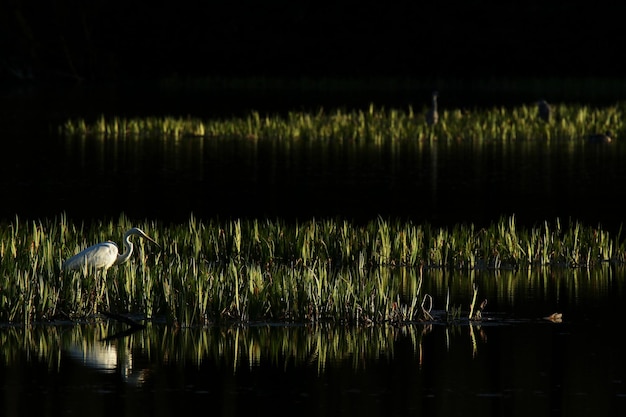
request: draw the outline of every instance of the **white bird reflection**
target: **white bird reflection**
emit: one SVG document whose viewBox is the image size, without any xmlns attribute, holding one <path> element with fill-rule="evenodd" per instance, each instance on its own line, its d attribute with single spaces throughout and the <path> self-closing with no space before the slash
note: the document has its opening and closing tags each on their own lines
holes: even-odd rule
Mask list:
<svg viewBox="0 0 626 417">
<path fill-rule="evenodd" d="M 132 371 L 132 355 L 125 358 L 118 358 L 118 352 L 115 346 L 103 344 L 101 345 L 90 345 L 85 344 L 82 346 L 77 345 L 72 347 L 68 351 L 69 356 L 87 366 L 104 372 L 111 373 L 115 372 L 118 367 L 118 360 L 124 374 L 128 373 Z"/>
<path fill-rule="evenodd" d="M 143 385 L 149 373 L 149 369 L 134 366 L 133 354 L 124 343 L 124 339 L 117 339 L 113 341 L 107 340 L 91 340 L 85 338 L 69 345 L 64 349 L 69 357 L 87 367 L 108 374 L 119 374 L 125 382 L 137 386 Z"/>
</svg>

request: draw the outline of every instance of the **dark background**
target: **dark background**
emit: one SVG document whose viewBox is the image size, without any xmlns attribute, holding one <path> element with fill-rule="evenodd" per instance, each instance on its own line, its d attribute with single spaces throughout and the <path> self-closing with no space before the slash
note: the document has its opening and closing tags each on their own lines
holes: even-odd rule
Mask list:
<svg viewBox="0 0 626 417">
<path fill-rule="evenodd" d="M 114 81 L 168 76 L 244 76 L 319 77 L 336 76 L 359 77 L 377 76 L 442 77 L 539 76 L 620 76 L 624 74 L 624 14 L 620 7 L 608 7 L 599 2 L 539 1 L 424 1 L 402 2 L 347 1 L 325 2 L 267 1 L 147 2 L 62 0 L 38 2 L 33 1 L 3 0 L 0 7 L 0 74 L 4 82 L 100 80 Z"/>
<path fill-rule="evenodd" d="M 584 217 L 590 224 L 621 222 L 622 214 L 616 203 L 623 179 L 621 153 L 596 149 L 575 154 L 580 164 L 570 175 L 568 158 L 562 164 L 557 151 L 550 158 L 506 159 L 507 153 L 492 152 L 491 164 L 473 174 L 478 164 L 471 149 L 459 154 L 439 152 L 435 158 L 399 164 L 407 171 L 391 168 L 393 160 L 360 158 L 356 169 L 338 159 L 334 171 L 328 169 L 328 157 L 308 154 L 295 168 L 257 165 L 290 161 L 294 154 L 273 158 L 255 154 L 243 160 L 241 148 L 222 155 L 179 147 L 151 161 L 146 150 L 111 145 L 111 149 L 76 149 L 82 142 L 67 142 L 56 136 L 57 128 L 70 118 L 92 120 L 104 116 L 172 116 L 220 117 L 255 110 L 263 112 L 316 108 L 412 105 L 419 113 L 429 106 L 432 89 L 440 90 L 440 108 L 531 104 L 542 97 L 553 103 L 577 100 L 591 105 L 612 104 L 626 96 L 624 49 L 624 15 L 620 8 L 599 3 L 576 5 L 570 2 L 418 1 L 400 3 L 356 1 L 316 2 L 271 1 L 151 2 L 51 0 L 39 1 L 0 0 L 0 173 L 3 196 L 0 218 L 52 216 L 64 211 L 75 218 L 114 216 L 123 211 L 136 218 L 173 216 L 171 206 L 185 219 L 191 210 L 197 215 L 283 216 L 295 212 L 305 217 L 345 214 L 370 219 L 379 214 L 405 214 L 442 223 L 490 221 L 515 213 L 522 222 Z M 156 165 L 165 157 L 181 170 L 145 169 L 150 162 Z M 205 177 L 185 177 L 195 166 L 204 169 Z M 416 195 L 430 203 L 413 206 Z M 140 198 L 143 189 L 152 204 Z M 199 80 L 211 79 L 209 89 Z M 281 172 L 270 179 L 261 175 Z M 186 155 L 197 155 L 191 163 Z"/>
</svg>

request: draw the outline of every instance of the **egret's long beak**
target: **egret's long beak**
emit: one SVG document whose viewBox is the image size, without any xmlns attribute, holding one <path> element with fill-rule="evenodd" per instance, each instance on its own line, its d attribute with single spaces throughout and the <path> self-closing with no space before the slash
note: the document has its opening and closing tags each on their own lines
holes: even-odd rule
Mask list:
<svg viewBox="0 0 626 417">
<path fill-rule="evenodd" d="M 147 236 L 146 236 L 148 240 L 154 244 L 158 247 L 161 248 L 161 246 L 153 239 Z"/>
<path fill-rule="evenodd" d="M 161 248 L 161 246 L 152 238 L 146 234 L 144 233 L 142 236 L 142 237 L 156 245 L 157 247 Z"/>
</svg>

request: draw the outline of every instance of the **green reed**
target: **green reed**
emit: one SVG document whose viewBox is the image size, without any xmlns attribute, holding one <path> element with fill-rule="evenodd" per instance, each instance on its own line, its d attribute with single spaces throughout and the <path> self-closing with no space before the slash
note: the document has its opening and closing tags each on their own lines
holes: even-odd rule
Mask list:
<svg viewBox="0 0 626 417">
<path fill-rule="evenodd" d="M 321 109 L 315 113 L 290 111 L 285 115 L 264 114 L 254 111 L 247 116 L 224 119 L 205 119 L 190 117 L 167 117 L 124 118 L 115 116 L 107 118 L 101 116 L 95 120 L 72 119 L 57 128 L 61 134 L 69 137 L 78 136 L 88 136 L 112 139 L 147 137 L 177 140 L 186 137 L 227 138 L 246 138 L 252 140 L 295 141 L 341 141 L 364 142 L 376 144 L 406 140 L 502 141 L 529 140 L 580 139 L 590 134 L 610 131 L 619 138 L 625 131 L 626 109 L 622 103 L 601 108 L 569 104 L 556 103 L 552 105 L 554 116 L 550 122 L 546 123 L 538 119 L 535 104 L 526 104 L 511 108 L 497 107 L 485 109 L 467 109 L 441 108 L 439 122 L 434 128 L 425 124 L 425 108 L 389 109 L 372 104 L 365 110 Z"/>
<path fill-rule="evenodd" d="M 188 223 L 168 226 L 145 220 L 134 223 L 122 215 L 117 221 L 99 222 L 89 226 L 73 224 L 63 216 L 51 220 L 23 221 L 18 218 L 0 225 L 0 321 L 30 324 L 34 321 L 63 317 L 87 317 L 104 310 L 142 314 L 151 317 L 163 316 L 182 325 L 194 325 L 220 321 L 244 322 L 266 320 L 299 322 L 392 323 L 429 319 L 423 306 L 429 295 L 422 292 L 422 271 L 432 269 L 456 271 L 526 269 L 538 266 L 554 268 L 590 268 L 610 262 L 624 263 L 625 243 L 600 228 L 572 221 L 565 225 L 559 219 L 529 228 L 518 228 L 514 216 L 503 218 L 486 228 L 463 224 L 447 228 L 390 219 L 377 219 L 364 224 L 354 224 L 342 219 L 315 219 L 293 223 L 278 220 L 238 219 L 225 221 L 189 219 Z M 123 232 L 133 226 L 140 226 L 160 243 L 161 249 L 139 239 L 131 262 L 92 275 L 89 271 L 61 272 L 62 261 L 90 244 L 111 239 L 120 243 Z M 399 267 L 407 269 L 402 279 L 392 278 L 392 272 Z M 465 294 L 470 298 L 471 290 L 469 286 Z"/>
</svg>

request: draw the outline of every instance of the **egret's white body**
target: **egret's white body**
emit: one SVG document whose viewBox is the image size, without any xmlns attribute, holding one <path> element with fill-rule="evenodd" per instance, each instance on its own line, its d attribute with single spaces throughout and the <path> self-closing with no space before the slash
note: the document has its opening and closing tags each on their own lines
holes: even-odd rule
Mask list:
<svg viewBox="0 0 626 417">
<path fill-rule="evenodd" d="M 106 271 L 112 266 L 121 264 L 127 261 L 133 253 L 133 245 L 129 238 L 133 235 L 136 235 L 146 239 L 158 246 L 157 242 L 144 233 L 141 229 L 134 227 L 124 234 L 123 243 L 126 250 L 120 255 L 118 247 L 113 241 L 102 242 L 87 248 L 75 255 L 65 261 L 63 265 L 63 270 L 74 270 L 86 268 L 90 270 L 95 270 L 102 269 Z"/>
<path fill-rule="evenodd" d="M 438 107 L 437 103 L 438 93 L 436 90 L 432 95 L 432 106 L 426 115 L 426 121 L 428 125 L 433 125 L 437 124 L 438 120 Z"/>
</svg>

